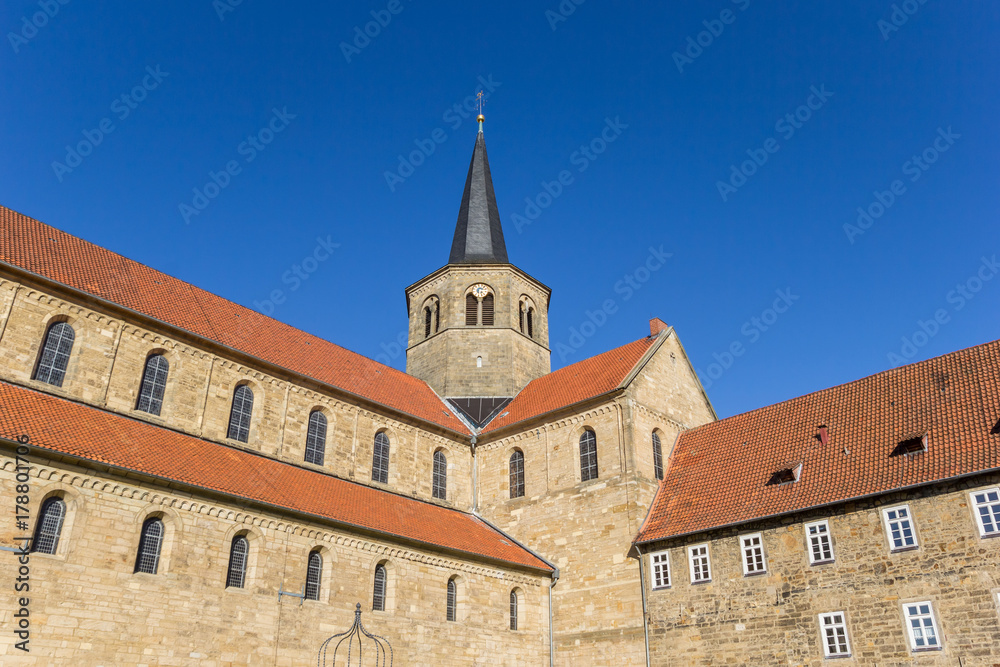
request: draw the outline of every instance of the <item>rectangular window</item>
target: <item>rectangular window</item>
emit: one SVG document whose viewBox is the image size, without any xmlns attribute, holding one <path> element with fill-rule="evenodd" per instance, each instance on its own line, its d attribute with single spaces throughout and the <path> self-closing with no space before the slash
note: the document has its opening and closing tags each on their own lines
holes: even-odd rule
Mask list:
<svg viewBox="0 0 1000 667">
<path fill-rule="evenodd" d="M 981 537 L 1000 535 L 1000 489 L 993 488 L 971 494 L 974 509 Z"/>
<path fill-rule="evenodd" d="M 929 650 L 941 648 L 940 636 L 930 601 L 908 604 L 904 604 L 904 612 L 911 647 L 913 651 Z"/>
<path fill-rule="evenodd" d="M 652 575 L 653 589 L 662 589 L 671 587 L 669 559 L 669 551 L 662 551 L 650 554 L 650 560 Z"/>
<path fill-rule="evenodd" d="M 832 543 L 828 523 L 826 520 L 805 524 L 808 543 L 808 547 L 810 564 L 816 564 L 832 562 L 834 558 Z"/>
<path fill-rule="evenodd" d="M 912 521 L 910 510 L 908 506 L 899 506 L 883 510 L 886 534 L 893 551 L 905 550 L 917 547 L 916 535 Z"/>
<path fill-rule="evenodd" d="M 763 549 L 761 533 L 739 537 L 743 556 L 743 567 L 745 575 L 761 574 L 766 572 L 766 566 Z"/>
<path fill-rule="evenodd" d="M 708 544 L 700 545 L 688 547 L 691 583 L 701 583 L 711 581 L 710 559 L 709 558 Z"/>
<path fill-rule="evenodd" d="M 844 612 L 836 612 L 819 615 L 819 620 L 823 643 L 825 657 L 850 657 L 850 647 L 847 630 L 846 619 Z"/>
</svg>

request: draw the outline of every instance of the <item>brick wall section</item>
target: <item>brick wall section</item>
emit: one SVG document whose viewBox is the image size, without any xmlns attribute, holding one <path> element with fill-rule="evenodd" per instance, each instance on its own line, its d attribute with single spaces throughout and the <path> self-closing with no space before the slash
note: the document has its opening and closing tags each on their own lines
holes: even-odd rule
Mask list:
<svg viewBox="0 0 1000 667">
<path fill-rule="evenodd" d="M 351 626 L 355 603 L 361 602 L 367 629 L 391 639 L 397 665 L 545 665 L 548 653 L 548 578 L 490 564 L 458 560 L 447 554 L 367 538 L 226 501 L 215 501 L 38 458 L 31 479 L 31 514 L 36 517 L 43 499 L 55 493 L 64 494 L 69 509 L 56 556 L 32 554 L 30 606 L 32 625 L 31 653 L 26 656 L 14 648 L 10 631 L 0 636 L 0 663 L 16 658 L 16 664 L 133 665 L 313 665 L 322 640 Z M 167 530 L 158 574 L 133 574 L 140 529 L 146 517 L 160 515 Z M 247 588 L 240 590 L 224 588 L 231 540 L 241 530 L 249 531 L 251 554 Z M 279 589 L 301 592 L 309 552 L 320 547 L 324 564 L 321 600 L 301 603 L 297 598 L 278 597 Z M 371 612 L 373 569 L 382 560 L 389 564 L 389 606 L 385 612 Z M 13 459 L 6 448 L 0 454 L 0 497 L 15 498 Z M 458 622 L 445 621 L 446 585 L 452 575 L 460 576 Z M 515 586 L 522 591 L 523 616 L 518 632 L 508 630 L 509 593 Z M 11 545 L 18 534 L 11 510 L 0 517 L 0 542 Z M 13 625 L 14 595 L 0 596 L 0 625 L 9 629 Z M 16 558 L 0 558 L 0 577 L 11 582 L 16 576 Z"/>
<path fill-rule="evenodd" d="M 992 665 L 1000 663 L 1000 614 L 995 597 L 1000 588 L 1000 539 L 980 538 L 968 491 L 1000 485 L 1000 475 L 993 474 L 828 508 L 643 546 L 646 552 L 669 547 L 672 588 L 652 591 L 647 580 L 652 664 L 716 665 L 721 664 L 825 665 L 817 614 L 836 611 L 846 612 L 853 656 L 836 664 L 895 665 Z M 915 654 L 910 650 L 901 612 L 903 602 L 932 601 L 943 640 L 943 650 Z M 880 509 L 904 503 L 910 505 L 920 545 L 917 550 L 890 553 Z M 834 564 L 809 565 L 804 524 L 820 519 L 828 519 L 836 556 Z M 765 575 L 743 576 L 738 535 L 762 531 L 768 568 Z M 686 545 L 710 543 L 713 582 L 691 586 Z"/>
</svg>

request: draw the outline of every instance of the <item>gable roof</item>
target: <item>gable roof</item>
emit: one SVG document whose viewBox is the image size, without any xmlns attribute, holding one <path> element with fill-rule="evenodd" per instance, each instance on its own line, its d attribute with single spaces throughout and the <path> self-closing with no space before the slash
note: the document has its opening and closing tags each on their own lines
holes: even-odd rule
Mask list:
<svg viewBox="0 0 1000 667">
<path fill-rule="evenodd" d="M 480 125 L 464 189 L 448 264 L 458 264 L 509 263 L 488 161 L 483 133 Z"/>
<path fill-rule="evenodd" d="M 470 432 L 425 382 L 141 264 L 4 207 L 0 206 L 0 261 L 124 307 L 272 364 L 464 435 Z"/>
<path fill-rule="evenodd" d="M 0 381 L 0 437 L 14 441 L 19 435 L 29 435 L 32 447 L 75 457 L 312 516 L 398 538 L 548 572 L 551 567 L 476 516 L 341 479 L 198 438 L 64 399 Z"/>
<path fill-rule="evenodd" d="M 722 420 L 682 433 L 667 464 L 667 471 L 635 542 L 644 543 L 926 484 L 1000 468 L 1000 435 L 995 426 L 1000 418 L 1000 341 L 995 341 L 889 371 Z M 928 451 L 907 455 L 893 454 L 900 441 L 926 434 Z M 799 482 L 767 485 L 775 471 L 802 464 Z M 826 437 L 819 434 L 821 425 L 827 426 Z"/>
<path fill-rule="evenodd" d="M 483 429 L 483 433 L 492 432 L 519 422 L 605 394 L 617 388 L 658 339 L 654 337 L 646 337 L 631 343 L 570 365 L 529 382 L 499 416 L 494 419 Z"/>
</svg>

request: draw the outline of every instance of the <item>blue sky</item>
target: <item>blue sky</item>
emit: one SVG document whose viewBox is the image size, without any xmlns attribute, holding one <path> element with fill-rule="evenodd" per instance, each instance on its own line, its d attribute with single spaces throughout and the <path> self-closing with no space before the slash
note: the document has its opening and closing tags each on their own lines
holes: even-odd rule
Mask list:
<svg viewBox="0 0 1000 667">
<path fill-rule="evenodd" d="M 0 11 L 0 147 L 0 203 L 248 306 L 283 290 L 273 316 L 361 353 L 406 366 L 393 344 L 407 324 L 403 288 L 446 263 L 476 125 L 453 107 L 486 85 L 486 139 L 510 260 L 554 289 L 549 318 L 554 369 L 641 337 L 654 315 L 675 326 L 719 413 L 726 416 L 999 337 L 1000 271 L 998 88 L 1000 61 L 1000 5 L 974 2 L 637 2 L 424 3 L 411 0 L 298 4 L 279 8 L 259 0 L 190 0 L 158 4 L 8 1 Z M 560 190 L 554 183 L 565 170 L 572 180 Z M 612 314 L 596 314 L 610 299 Z"/>
</svg>

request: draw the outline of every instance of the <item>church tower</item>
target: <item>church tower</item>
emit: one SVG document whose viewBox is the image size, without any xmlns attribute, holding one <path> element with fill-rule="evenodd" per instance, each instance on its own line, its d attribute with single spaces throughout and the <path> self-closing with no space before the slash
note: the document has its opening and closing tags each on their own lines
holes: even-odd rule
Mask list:
<svg viewBox="0 0 1000 667">
<path fill-rule="evenodd" d="M 447 398 L 478 426 L 532 380 L 550 372 L 547 314 L 551 290 L 509 262 L 490 172 L 480 114 L 478 132 L 465 185 L 448 264 L 405 289 L 410 322 L 406 372 L 427 382 L 440 396 Z"/>
</svg>

